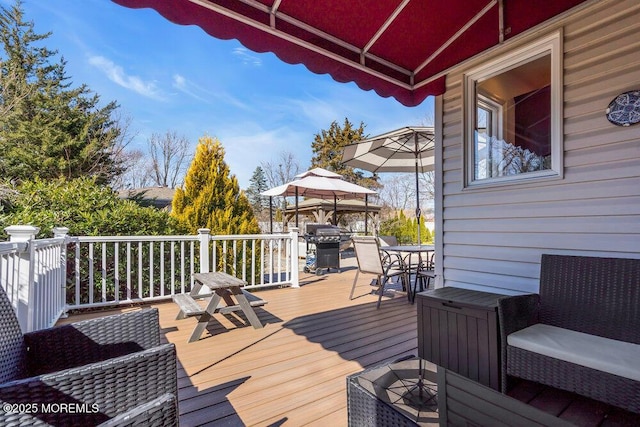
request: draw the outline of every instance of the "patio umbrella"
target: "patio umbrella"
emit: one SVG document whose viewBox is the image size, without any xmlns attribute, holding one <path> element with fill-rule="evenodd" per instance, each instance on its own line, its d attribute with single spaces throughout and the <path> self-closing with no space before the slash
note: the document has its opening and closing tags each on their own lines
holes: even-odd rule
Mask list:
<svg viewBox="0 0 640 427">
<path fill-rule="evenodd" d="M 383 97 L 393 97 L 406 106 L 418 106 L 428 95 L 439 95 L 445 92 L 445 75 L 450 68 L 530 29 L 580 4 L 590 4 L 585 0 L 524 1 L 472 0 L 362 0 L 350 2 L 343 0 L 298 1 L 292 0 L 252 0 L 234 1 L 212 0 L 112 0 L 122 5 L 133 8 L 152 8 L 174 23 L 199 26 L 210 35 L 222 39 L 237 39 L 247 48 L 256 52 L 272 52 L 285 62 L 292 64 L 302 63 L 312 72 L 331 75 L 338 82 L 354 82 L 364 90 L 374 90 Z"/>
<path fill-rule="evenodd" d="M 297 175 L 295 181 L 275 187 L 260 194 L 271 197 L 276 196 L 295 196 L 296 210 L 296 226 L 298 226 L 298 197 L 302 196 L 322 199 L 329 198 L 333 198 L 334 202 L 334 225 L 337 225 L 337 198 L 345 199 L 366 197 L 370 194 L 376 194 L 376 191 L 343 180 L 342 175 L 320 168 L 316 168 Z"/>
<path fill-rule="evenodd" d="M 434 127 L 405 127 L 351 144 L 345 147 L 343 155 L 343 162 L 350 166 L 376 173 L 385 172 L 414 172 L 416 188 L 416 210 L 418 243 L 421 243 L 420 228 L 421 216 L 419 194 L 419 173 L 434 170 L 435 136 Z"/>
</svg>

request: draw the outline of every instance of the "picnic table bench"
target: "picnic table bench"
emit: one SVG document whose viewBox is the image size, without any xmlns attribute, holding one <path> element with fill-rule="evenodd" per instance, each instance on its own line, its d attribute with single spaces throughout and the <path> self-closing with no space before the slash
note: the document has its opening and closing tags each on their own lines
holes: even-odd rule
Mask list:
<svg viewBox="0 0 640 427">
<path fill-rule="evenodd" d="M 194 285 L 190 293 L 178 294 L 173 296 L 173 300 L 180 308 L 176 319 L 180 320 L 189 317 L 198 317 L 198 322 L 188 342 L 198 341 L 214 313 L 228 314 L 237 311 L 242 311 L 251 325 L 257 330 L 263 327 L 253 308 L 265 305 L 266 301 L 241 288 L 247 284 L 242 280 L 223 272 L 211 272 L 193 274 Z M 205 309 L 200 305 L 196 299 L 211 297 Z M 203 286 L 208 287 L 214 294 L 199 294 Z"/>
</svg>

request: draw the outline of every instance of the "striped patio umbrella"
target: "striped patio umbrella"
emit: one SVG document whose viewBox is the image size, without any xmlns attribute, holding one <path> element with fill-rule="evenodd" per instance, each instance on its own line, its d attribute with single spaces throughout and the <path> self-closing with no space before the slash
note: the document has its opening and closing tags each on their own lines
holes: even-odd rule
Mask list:
<svg viewBox="0 0 640 427">
<path fill-rule="evenodd" d="M 405 127 L 393 131 L 357 142 L 346 146 L 343 155 L 343 162 L 350 166 L 375 173 L 394 172 L 415 173 L 416 193 L 416 213 L 418 232 L 418 243 L 420 243 L 420 222 L 421 216 L 419 196 L 419 173 L 434 170 L 435 136 L 434 127 Z"/>
</svg>

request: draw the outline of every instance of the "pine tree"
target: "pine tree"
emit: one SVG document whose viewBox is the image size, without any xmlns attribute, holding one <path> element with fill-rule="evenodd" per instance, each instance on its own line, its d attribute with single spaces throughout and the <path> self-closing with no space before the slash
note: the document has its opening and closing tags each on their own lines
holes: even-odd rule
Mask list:
<svg viewBox="0 0 640 427">
<path fill-rule="evenodd" d="M 250 184 L 246 191 L 246 194 L 255 214 L 258 215 L 268 207 L 269 202 L 267 197 L 260 194 L 268 189 L 266 177 L 264 170 L 259 165 L 255 170 L 250 180 Z"/>
<path fill-rule="evenodd" d="M 184 188 L 177 188 L 172 205 L 172 215 L 185 225 L 190 232 L 194 233 L 200 228 L 209 228 L 212 234 L 222 234 L 226 235 L 259 233 L 259 227 L 246 195 L 240 190 L 237 179 L 230 171 L 224 159 L 225 152 L 220 142 L 216 139 L 206 136 L 199 139 L 194 158 L 186 174 Z"/>
<path fill-rule="evenodd" d="M 122 130 L 112 115 L 118 107 L 113 101 L 102 108 L 98 107 L 100 99 L 98 95 L 92 95 L 86 84 L 73 89 L 65 72 L 66 62 L 62 59 L 58 62 L 53 62 L 57 52 L 38 45 L 49 37 L 51 33 L 37 34 L 34 30 L 34 24 L 24 20 L 21 1 L 17 1 L 13 7 L 0 9 L 0 150 L 3 154 L 0 160 L 0 175 L 21 180 L 39 177 L 45 179 L 63 177 L 68 179 L 81 176 L 92 176 L 100 183 L 105 183 L 122 172 L 118 162 L 116 146 L 122 137 Z"/>
<path fill-rule="evenodd" d="M 311 161 L 311 168 L 318 167 L 326 169 L 342 175 L 345 180 L 361 185 L 368 188 L 381 188 L 377 176 L 365 177 L 363 173 L 343 164 L 342 157 L 345 146 L 351 143 L 357 142 L 365 138 L 364 131 L 365 125 L 361 122 L 358 128 L 355 128 L 353 124 L 346 117 L 342 127 L 335 121 L 332 122 L 328 130 L 321 130 L 321 132 L 315 135 L 312 145 L 312 150 L 314 154 Z"/>
</svg>

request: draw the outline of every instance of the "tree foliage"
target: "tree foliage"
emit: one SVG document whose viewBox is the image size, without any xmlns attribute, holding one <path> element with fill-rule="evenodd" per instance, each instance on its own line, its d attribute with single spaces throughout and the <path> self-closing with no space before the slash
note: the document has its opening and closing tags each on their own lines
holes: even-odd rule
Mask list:
<svg viewBox="0 0 640 427">
<path fill-rule="evenodd" d="M 400 244 L 413 244 L 417 242 L 417 218 L 408 218 L 401 209 L 394 218 L 381 222 L 379 233 L 381 235 L 386 235 L 395 236 Z M 432 242 L 433 237 L 423 221 L 421 222 L 420 232 L 421 242 L 419 243 L 425 243 Z"/>
<path fill-rule="evenodd" d="M 260 194 L 268 189 L 266 177 L 263 169 L 259 166 L 255 169 L 250 182 L 250 184 L 246 191 L 246 194 L 250 204 L 255 214 L 258 215 L 269 207 L 269 198 Z"/>
<path fill-rule="evenodd" d="M 186 174 L 184 188 L 177 188 L 172 205 L 172 213 L 190 232 L 195 233 L 200 228 L 209 228 L 213 234 L 248 234 L 259 233 L 259 227 L 246 195 L 241 191 L 236 177 L 230 173 L 229 167 L 224 160 L 225 153 L 220 141 L 207 136 L 199 139 L 194 158 Z"/>
<path fill-rule="evenodd" d="M 117 155 L 124 136 L 113 114 L 118 107 L 115 101 L 99 108 L 100 97 L 92 93 L 85 84 L 73 89 L 65 70 L 66 63 L 63 58 L 55 63 L 56 52 L 40 45 L 51 33 L 39 34 L 34 31 L 34 24 L 24 20 L 21 1 L 17 1 L 13 7 L 0 9 L 0 148 L 3 154 L 0 160 L 0 175 L 14 179 L 26 180 L 36 177 L 51 179 L 62 177 L 69 179 L 81 176 L 92 176 L 99 182 L 107 182 L 121 172 Z"/>
<path fill-rule="evenodd" d="M 169 217 L 166 211 L 142 207 L 132 201 L 119 199 L 115 193 L 108 187 L 97 185 L 93 179 L 88 178 L 45 180 L 37 178 L 35 180 L 22 182 L 15 190 L 10 202 L 0 214 L 0 231 L 9 225 L 26 224 L 40 227 L 38 238 L 52 237 L 52 228 L 62 226 L 69 228 L 69 234 L 78 236 L 87 235 L 93 236 L 118 235 L 160 235 L 178 233 L 183 231 L 175 220 Z"/>
<path fill-rule="evenodd" d="M 321 130 L 320 133 L 316 134 L 312 143 L 312 150 L 314 154 L 311 161 L 311 168 L 320 167 L 341 174 L 345 180 L 365 187 L 375 189 L 380 187 L 377 176 L 376 175 L 365 177 L 364 173 L 342 163 L 342 157 L 344 149 L 347 145 L 354 143 L 366 138 L 364 131 L 365 125 L 361 122 L 357 129 L 346 117 L 342 126 L 335 121 L 332 122 L 328 130 Z"/>
<path fill-rule="evenodd" d="M 261 165 L 264 172 L 268 183 L 270 187 L 274 187 L 288 183 L 294 180 L 296 175 L 299 174 L 301 168 L 293 153 L 289 152 L 281 152 L 277 159 L 264 162 Z M 287 201 L 286 197 L 277 196 L 272 198 L 272 203 L 276 206 L 280 207 L 276 209 L 274 221 L 282 222 L 282 229 L 286 228 L 285 219 L 283 213 L 286 209 Z"/>
</svg>

